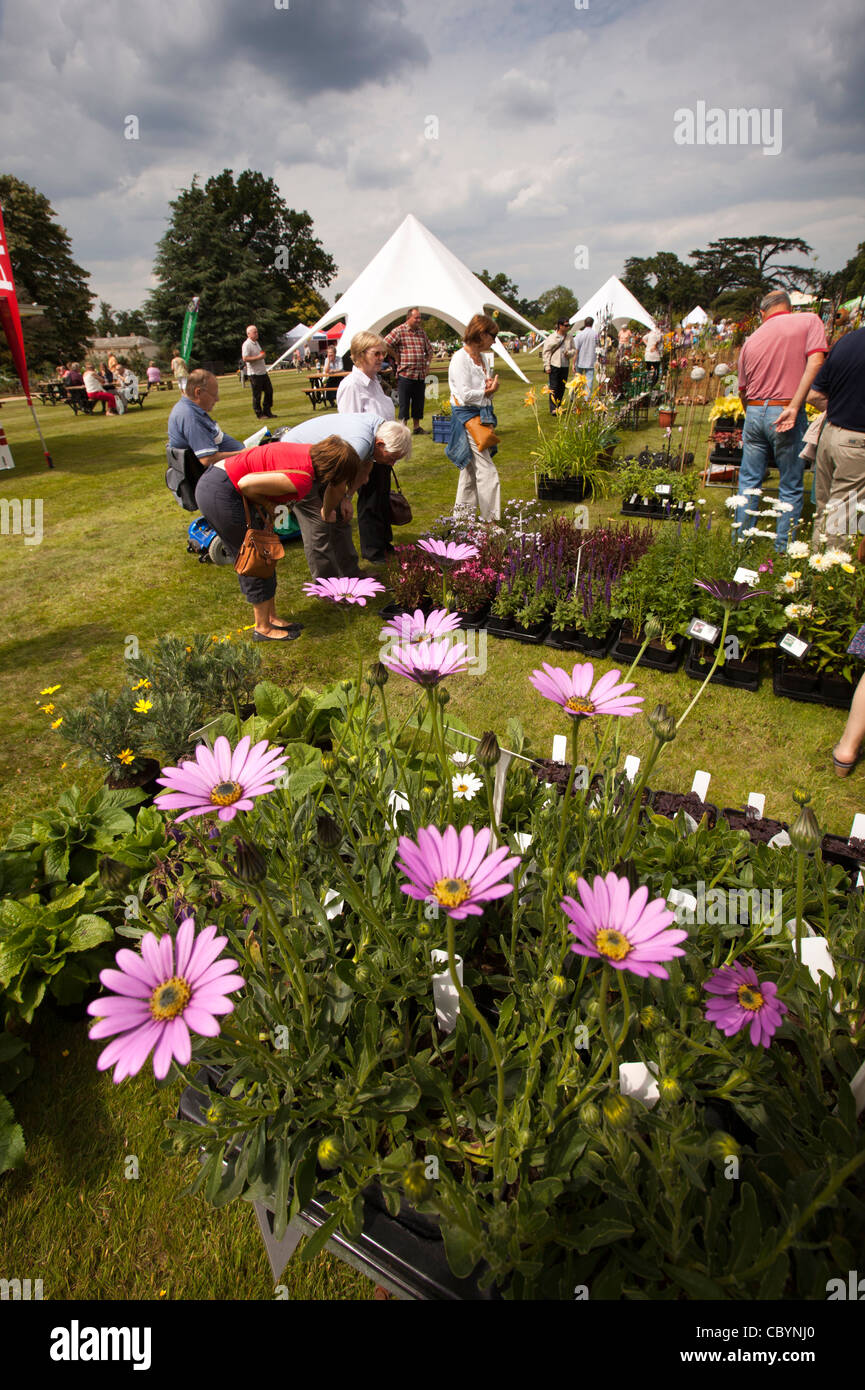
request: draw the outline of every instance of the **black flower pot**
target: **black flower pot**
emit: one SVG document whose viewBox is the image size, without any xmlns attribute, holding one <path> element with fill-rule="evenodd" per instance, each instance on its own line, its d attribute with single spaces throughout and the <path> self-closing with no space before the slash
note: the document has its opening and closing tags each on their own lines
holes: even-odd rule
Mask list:
<svg viewBox="0 0 865 1390">
<path fill-rule="evenodd" d="M 604 659 L 609 653 L 621 628 L 621 623 L 617 621 L 611 624 L 604 636 L 600 637 L 594 637 L 579 631 L 576 634 L 576 641 L 577 649 L 584 655 L 592 659 Z"/>
<path fill-rule="evenodd" d="M 510 635 L 515 639 L 525 644 L 536 645 L 541 643 L 549 630 L 549 618 L 545 618 L 539 622 L 527 627 L 514 621 L 513 628 Z"/>
<path fill-rule="evenodd" d="M 476 630 L 484 627 L 490 611 L 490 602 L 488 601 L 479 608 L 471 611 L 458 610 L 459 626 L 465 630 Z"/>
<path fill-rule="evenodd" d="M 839 865 L 845 869 L 855 883 L 861 868 L 865 865 L 865 841 L 857 839 L 845 839 L 839 836 L 827 834 L 823 836 L 821 843 L 821 852 L 825 862 Z"/>
<path fill-rule="evenodd" d="M 685 638 L 677 637 L 672 651 L 660 644 L 650 643 L 640 660 L 639 665 L 651 669 L 672 673 L 678 670 L 683 658 L 686 642 Z M 623 627 L 610 652 L 610 659 L 629 665 L 635 660 L 642 644 L 642 636 L 636 637 Z"/>
<path fill-rule="evenodd" d="M 545 640 L 545 644 L 551 648 L 558 650 L 579 650 L 577 640 L 577 630 L 572 624 L 561 628 L 552 628 Z"/>
<path fill-rule="evenodd" d="M 727 660 L 713 673 L 711 683 L 756 693 L 760 684 L 760 664 L 758 655 L 752 654 L 744 661 Z M 706 644 L 693 639 L 689 646 L 685 663 L 685 674 L 693 680 L 705 680 L 714 658 L 714 652 L 707 648 Z M 699 659 L 704 653 L 707 659 L 703 662 Z"/>
<path fill-rule="evenodd" d="M 500 617 L 492 613 L 488 619 L 486 625 L 486 631 L 495 636 L 506 637 L 511 637 L 513 634 L 515 623 L 513 616 Z"/>
<path fill-rule="evenodd" d="M 841 677 L 822 676 L 820 683 L 819 690 L 821 702 L 832 707 L 845 709 L 849 707 L 855 688 L 854 683 Z"/>
<path fill-rule="evenodd" d="M 789 661 L 782 656 L 776 655 L 773 667 L 773 690 L 776 695 L 805 702 L 819 702 L 820 677 L 818 672 L 802 666 L 794 661 Z"/>
</svg>

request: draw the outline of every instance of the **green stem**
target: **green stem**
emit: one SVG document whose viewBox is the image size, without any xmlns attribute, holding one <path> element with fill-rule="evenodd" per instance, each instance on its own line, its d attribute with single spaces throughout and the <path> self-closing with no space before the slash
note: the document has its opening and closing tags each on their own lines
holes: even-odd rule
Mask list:
<svg viewBox="0 0 865 1390">
<path fill-rule="evenodd" d="M 639 821 L 639 816 L 642 805 L 643 792 L 660 751 L 662 745 L 660 741 L 656 739 L 655 744 L 638 779 L 633 801 L 620 850 L 620 859 L 624 861 L 631 846 Z"/>
<path fill-rule="evenodd" d="M 595 760 L 589 773 L 588 781 L 590 786 L 605 752 L 607 743 L 614 728 L 618 729 L 618 720 L 609 719 L 606 729 L 597 752 Z M 649 643 L 649 638 L 645 637 L 638 653 L 631 665 L 623 677 L 623 682 L 628 682 L 636 669 Z"/>
<path fill-rule="evenodd" d="M 545 949 L 552 899 L 563 856 L 568 814 L 570 807 L 571 795 L 576 773 L 579 732 L 579 718 L 574 716 L 571 727 L 571 763 L 569 777 L 562 803 L 557 850 L 545 897 L 542 931 L 542 954 Z"/>
<path fill-rule="evenodd" d="M 268 919 L 271 930 L 282 953 L 287 971 L 300 998 L 304 1027 L 308 1045 L 313 1049 L 310 1008 L 306 982 L 302 964 L 294 949 L 290 944 L 265 889 L 260 884 L 255 892 Z"/>
<path fill-rule="evenodd" d="M 502 1185 L 501 1170 L 501 1155 L 504 1125 L 505 1082 L 503 1065 L 494 1034 L 490 1026 L 477 1009 L 471 997 L 459 981 L 455 957 L 455 933 L 454 918 L 447 917 L 447 948 L 450 974 L 460 1002 L 460 1007 L 480 1028 L 487 1042 L 497 1073 L 496 1128 L 493 1155 L 493 1173 L 496 1189 L 500 1190 Z"/>
<path fill-rule="evenodd" d="M 602 968 L 602 975 L 599 993 L 599 1020 L 601 1028 L 608 1050 L 611 1067 L 611 1077 L 614 1085 L 618 1085 L 618 1064 L 617 1051 L 608 1019 L 607 1002 L 607 994 L 610 982 L 610 967 L 605 963 Z"/>
<path fill-rule="evenodd" d="M 803 929 L 804 876 L 805 872 L 805 855 L 797 852 L 796 889 L 796 953 L 798 964 L 802 964 L 802 954 L 801 949 Z"/>
<path fill-rule="evenodd" d="M 697 703 L 724 657 L 724 642 L 729 620 L 730 609 L 726 607 L 724 611 L 724 616 L 721 633 L 714 661 L 706 677 L 700 686 L 695 695 L 676 725 L 677 730 L 681 727 L 691 710 Z"/>
</svg>

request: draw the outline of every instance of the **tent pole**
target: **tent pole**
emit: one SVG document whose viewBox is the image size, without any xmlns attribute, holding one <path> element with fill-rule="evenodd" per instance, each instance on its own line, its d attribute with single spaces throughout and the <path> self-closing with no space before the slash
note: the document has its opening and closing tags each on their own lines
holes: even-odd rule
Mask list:
<svg viewBox="0 0 865 1390">
<path fill-rule="evenodd" d="M 50 469 L 54 468 L 53 460 L 47 448 L 32 400 L 28 394 L 28 404 L 32 414 L 35 426 L 41 442 L 44 456 Z"/>
</svg>

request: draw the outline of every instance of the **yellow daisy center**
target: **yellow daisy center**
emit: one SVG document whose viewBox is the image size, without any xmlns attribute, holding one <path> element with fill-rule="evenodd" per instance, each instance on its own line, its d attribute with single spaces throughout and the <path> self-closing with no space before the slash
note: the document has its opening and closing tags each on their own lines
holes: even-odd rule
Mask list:
<svg viewBox="0 0 865 1390">
<path fill-rule="evenodd" d="M 152 1017 L 158 1021 L 170 1020 L 183 1012 L 190 999 L 192 990 L 184 978 L 175 976 L 158 986 L 151 995 L 149 1005 Z"/>
<path fill-rule="evenodd" d="M 432 890 L 433 894 L 442 905 L 446 907 L 458 906 L 470 896 L 471 886 L 469 882 L 462 878 L 442 878 L 435 883 Z"/>
<path fill-rule="evenodd" d="M 229 780 L 219 783 L 211 791 L 211 803 L 220 806 L 229 806 L 241 799 L 244 791 L 238 782 Z"/>
<path fill-rule="evenodd" d="M 591 700 L 585 697 L 571 696 L 566 701 L 564 707 L 574 714 L 582 714 L 589 715 L 595 713 L 595 708 Z"/>
<path fill-rule="evenodd" d="M 764 1000 L 763 996 L 760 991 L 746 984 L 740 986 L 737 992 L 737 996 L 740 1006 L 749 1011 L 757 1011 L 763 1006 Z"/>
<path fill-rule="evenodd" d="M 602 929 L 597 932 L 595 945 L 600 954 L 612 960 L 622 960 L 632 951 L 632 944 L 623 934 L 613 929 Z"/>
</svg>

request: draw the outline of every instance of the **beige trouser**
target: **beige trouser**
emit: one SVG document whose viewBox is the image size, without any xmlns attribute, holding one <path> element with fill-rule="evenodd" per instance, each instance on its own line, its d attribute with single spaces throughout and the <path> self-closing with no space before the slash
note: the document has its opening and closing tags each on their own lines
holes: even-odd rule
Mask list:
<svg viewBox="0 0 865 1390">
<path fill-rule="evenodd" d="M 477 513 L 482 521 L 499 520 L 501 508 L 501 494 L 499 476 L 488 451 L 480 451 L 467 430 L 466 435 L 471 448 L 472 460 L 460 472 L 454 509 Z"/>
<path fill-rule="evenodd" d="M 816 509 L 812 540 L 816 545 L 822 536 L 841 536 L 857 533 L 861 514 L 857 513 L 857 503 L 865 504 L 865 434 L 835 427 L 827 421 L 821 434 L 816 457 Z"/>
</svg>

